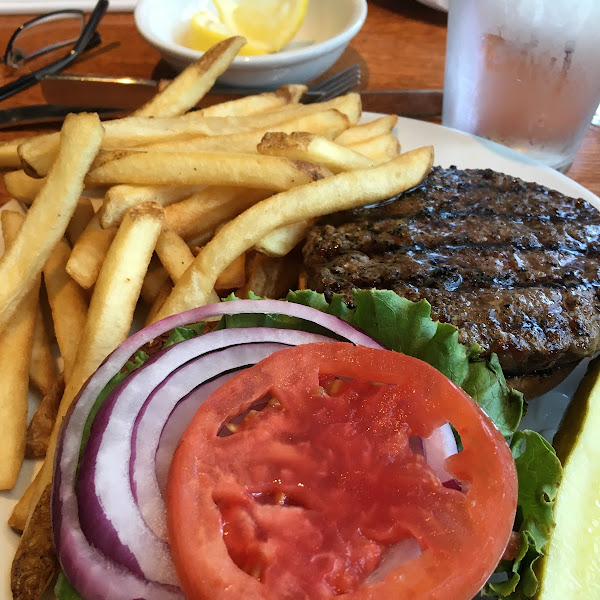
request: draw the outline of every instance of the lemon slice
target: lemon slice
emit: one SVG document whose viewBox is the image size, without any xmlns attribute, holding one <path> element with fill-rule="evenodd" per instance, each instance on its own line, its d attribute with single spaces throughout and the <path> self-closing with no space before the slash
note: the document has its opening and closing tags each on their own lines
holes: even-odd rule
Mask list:
<svg viewBox="0 0 600 600">
<path fill-rule="evenodd" d="M 235 34 L 244 36 L 252 47 L 264 49 L 265 52 L 274 52 L 278 51 L 291 41 L 300 27 L 305 17 L 309 0 L 213 0 L 222 21 L 228 29 Z"/>
<path fill-rule="evenodd" d="M 187 46 L 196 50 L 204 52 L 214 45 L 235 34 L 219 19 L 218 15 L 209 10 L 202 10 L 194 15 L 191 20 L 188 33 Z M 241 55 L 252 55 L 265 54 L 267 51 L 249 44 L 245 44 L 238 54 Z"/>
</svg>

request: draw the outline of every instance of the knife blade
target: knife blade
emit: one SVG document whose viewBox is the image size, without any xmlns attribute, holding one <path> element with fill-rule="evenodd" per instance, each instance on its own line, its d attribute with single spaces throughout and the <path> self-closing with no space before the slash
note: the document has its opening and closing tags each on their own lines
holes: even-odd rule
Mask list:
<svg viewBox="0 0 600 600">
<path fill-rule="evenodd" d="M 69 112 L 98 112 L 102 118 L 113 118 L 124 116 L 153 97 L 161 87 L 162 82 L 140 78 L 85 75 L 63 75 L 45 77 L 41 83 L 44 96 L 49 104 L 43 105 L 33 105 L 0 110 L 0 128 L 5 128 L 56 122 L 60 122 Z M 442 107 L 442 90 L 357 90 L 361 96 L 363 110 L 368 111 L 396 114 L 413 118 L 430 119 L 440 116 Z M 264 91 L 236 88 L 215 87 L 203 99 L 201 105 L 206 106 L 234 98 Z M 308 101 L 318 101 L 321 93 L 308 91 L 306 95 Z"/>
</svg>

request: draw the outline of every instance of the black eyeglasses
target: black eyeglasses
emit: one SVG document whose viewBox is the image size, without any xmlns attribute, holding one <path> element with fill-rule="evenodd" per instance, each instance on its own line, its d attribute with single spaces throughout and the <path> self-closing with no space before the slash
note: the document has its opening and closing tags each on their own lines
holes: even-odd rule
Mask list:
<svg viewBox="0 0 600 600">
<path fill-rule="evenodd" d="M 46 63 L 42 66 L 10 83 L 0 87 L 0 101 L 5 99 L 36 84 L 46 75 L 59 72 L 68 66 L 83 52 L 100 44 L 100 37 L 96 29 L 109 4 L 108 0 L 99 0 L 86 23 L 83 11 L 75 10 L 65 10 L 52 12 L 32 19 L 17 29 L 10 39 L 3 57 L 3 62 L 10 67 L 17 69 L 28 63 L 35 64 L 46 57 L 52 57 L 59 50 L 69 48 L 68 53 Z"/>
</svg>

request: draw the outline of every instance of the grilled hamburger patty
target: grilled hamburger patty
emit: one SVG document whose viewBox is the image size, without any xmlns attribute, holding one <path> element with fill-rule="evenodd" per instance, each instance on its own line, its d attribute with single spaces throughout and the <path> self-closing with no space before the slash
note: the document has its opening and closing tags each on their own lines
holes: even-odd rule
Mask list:
<svg viewBox="0 0 600 600">
<path fill-rule="evenodd" d="M 572 365 L 600 349 L 600 213 L 584 200 L 570 198 L 558 192 L 490 170 L 464 170 L 435 168 L 419 187 L 384 205 L 330 215 L 310 230 L 303 252 L 308 287 L 330 296 L 341 292 L 351 304 L 351 289 L 390 289 L 411 300 L 427 299 L 432 306 L 432 317 L 459 326 L 461 341 L 466 344 L 478 343 L 486 353 L 496 352 L 507 376 L 530 375 Z"/>
</svg>

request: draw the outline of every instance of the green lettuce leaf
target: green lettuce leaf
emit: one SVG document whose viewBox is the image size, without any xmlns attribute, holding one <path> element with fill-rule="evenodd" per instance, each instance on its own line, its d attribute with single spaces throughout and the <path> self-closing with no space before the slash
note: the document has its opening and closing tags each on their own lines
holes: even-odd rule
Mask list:
<svg viewBox="0 0 600 600">
<path fill-rule="evenodd" d="M 72 586 L 64 573 L 60 571 L 55 585 L 54 592 L 58 600 L 84 600 Z"/>
<path fill-rule="evenodd" d="M 504 561 L 498 566 L 497 573 L 503 573 L 505 580 L 495 583 L 490 583 L 482 590 L 482 595 L 499 597 L 508 600 L 526 600 L 533 597 L 537 591 L 539 581 L 536 574 L 536 564 L 547 550 L 555 525 L 553 510 L 562 474 L 561 464 L 553 448 L 541 435 L 534 431 L 524 430 L 515 433 L 510 444 L 511 449 L 516 465 L 519 485 L 517 514 L 515 522 L 515 530 L 519 533 L 521 545 L 517 557 L 512 561 Z"/>
</svg>

